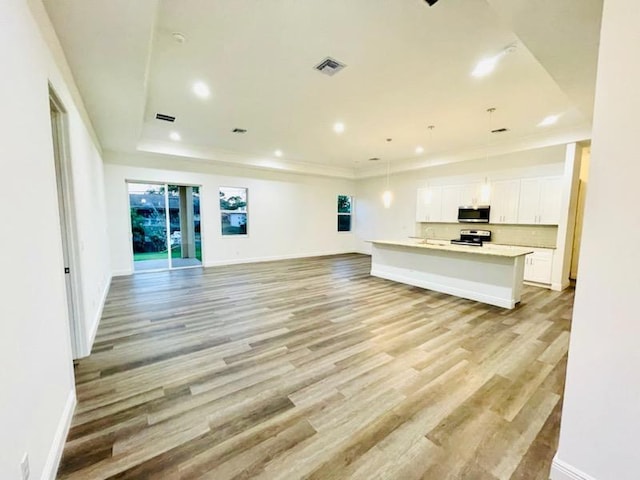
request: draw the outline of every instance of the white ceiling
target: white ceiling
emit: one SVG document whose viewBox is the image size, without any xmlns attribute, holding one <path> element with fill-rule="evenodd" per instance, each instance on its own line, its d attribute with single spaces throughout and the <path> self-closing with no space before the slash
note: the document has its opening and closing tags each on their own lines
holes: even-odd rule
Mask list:
<svg viewBox="0 0 640 480">
<path fill-rule="evenodd" d="M 129 152 L 140 150 L 294 171 L 351 177 L 374 175 L 384 167 L 367 159 L 378 156 L 398 170 L 481 157 L 489 151 L 498 153 L 588 138 L 590 130 L 602 0 L 442 0 L 431 8 L 422 0 L 135 0 L 44 0 L 104 149 Z M 518 49 L 504 57 L 492 75 L 478 79 L 469 75 L 477 62 L 516 41 Z M 312 68 L 328 55 L 348 65 L 344 70 L 329 78 Z M 190 90 L 196 80 L 207 82 L 213 94 L 203 101 Z M 536 125 L 549 114 L 563 114 L 555 126 L 542 128 Z M 176 116 L 173 125 L 154 119 L 157 112 Z M 339 136 L 331 129 L 335 121 L 344 121 L 347 130 Z M 508 133 L 488 135 L 489 128 L 508 127 Z M 179 131 L 181 142 L 168 140 L 169 131 Z M 172 32 L 184 33 L 186 43 L 175 42 Z M 230 131 L 237 126 L 249 131 L 240 135 Z M 485 110 L 491 106 L 497 109 L 490 119 Z M 418 144 L 426 150 L 419 156 L 414 151 Z M 284 152 L 282 159 L 274 156 L 276 148 Z M 436 125 L 431 135 L 427 125 Z"/>
</svg>

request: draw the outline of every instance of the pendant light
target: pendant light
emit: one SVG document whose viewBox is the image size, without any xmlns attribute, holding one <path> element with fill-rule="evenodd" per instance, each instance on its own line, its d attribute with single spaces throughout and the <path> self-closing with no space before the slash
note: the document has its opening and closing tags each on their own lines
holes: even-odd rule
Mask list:
<svg viewBox="0 0 640 480">
<path fill-rule="evenodd" d="M 491 134 L 492 128 L 492 114 L 495 112 L 496 108 L 492 107 L 487 109 L 487 112 L 489 115 L 486 144 L 485 153 L 485 161 L 488 162 L 490 145 Z M 485 176 L 483 185 L 481 186 L 480 199 L 480 203 L 485 204 L 489 204 L 490 198 L 490 185 L 488 181 L 488 177 Z"/>
<path fill-rule="evenodd" d="M 426 190 L 425 195 L 423 200 L 425 204 L 431 204 L 433 194 L 428 180 L 427 179 L 426 186 Z M 428 144 L 430 150 L 431 149 L 433 144 L 433 131 L 435 127 L 434 125 L 430 125 L 427 127 L 429 131 L 429 140 Z"/>
<path fill-rule="evenodd" d="M 382 195 L 383 204 L 385 208 L 390 208 L 392 202 L 393 196 L 389 186 L 390 168 L 390 159 L 391 158 L 387 157 L 387 163 L 386 184 L 386 188 Z M 392 139 L 391 138 L 387 138 L 386 141 L 391 143 Z"/>
<path fill-rule="evenodd" d="M 383 204 L 385 208 L 390 208 L 392 201 L 393 196 L 391 191 L 390 190 L 389 185 L 390 165 L 390 161 L 391 160 L 387 159 L 387 165 L 386 184 L 386 188 L 382 196 Z"/>
</svg>

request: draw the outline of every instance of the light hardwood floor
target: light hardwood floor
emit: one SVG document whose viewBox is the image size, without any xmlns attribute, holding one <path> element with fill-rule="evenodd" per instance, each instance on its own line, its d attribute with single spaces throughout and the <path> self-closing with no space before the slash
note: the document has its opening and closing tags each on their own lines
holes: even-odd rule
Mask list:
<svg viewBox="0 0 640 480">
<path fill-rule="evenodd" d="M 301 479 L 528 479 L 547 479 L 557 440 L 574 289 L 557 292 L 526 286 L 520 306 L 511 311 L 368 276 L 370 257 L 356 254 L 277 262 L 143 274 L 113 280 L 92 355 L 76 363 L 78 405 L 59 471 L 60 479 Z"/>
</svg>

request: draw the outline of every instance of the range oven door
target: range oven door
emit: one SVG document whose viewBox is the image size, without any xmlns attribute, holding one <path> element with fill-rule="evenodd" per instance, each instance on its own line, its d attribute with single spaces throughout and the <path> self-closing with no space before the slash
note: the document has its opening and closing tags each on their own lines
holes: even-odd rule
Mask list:
<svg viewBox="0 0 640 480">
<path fill-rule="evenodd" d="M 463 206 L 458 208 L 458 221 L 462 223 L 489 223 L 490 215 L 490 206 Z"/>
</svg>

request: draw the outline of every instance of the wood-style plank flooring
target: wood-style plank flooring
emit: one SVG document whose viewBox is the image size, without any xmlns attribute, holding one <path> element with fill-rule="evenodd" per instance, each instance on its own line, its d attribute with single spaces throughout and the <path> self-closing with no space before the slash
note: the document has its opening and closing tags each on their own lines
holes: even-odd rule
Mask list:
<svg viewBox="0 0 640 480">
<path fill-rule="evenodd" d="M 76 363 L 78 404 L 58 475 L 60 479 L 358 479 L 459 479 L 482 480 L 509 479 L 546 480 L 557 441 L 574 289 L 557 292 L 526 286 L 520 306 L 510 311 L 369 276 L 370 257 L 356 254 L 287 261 L 143 274 L 113 280 L 92 355 Z"/>
</svg>

